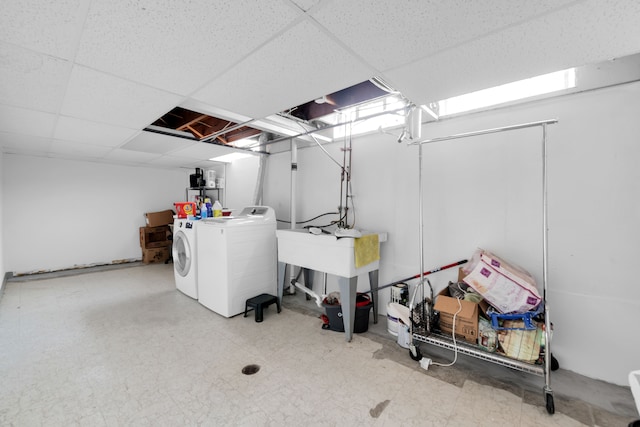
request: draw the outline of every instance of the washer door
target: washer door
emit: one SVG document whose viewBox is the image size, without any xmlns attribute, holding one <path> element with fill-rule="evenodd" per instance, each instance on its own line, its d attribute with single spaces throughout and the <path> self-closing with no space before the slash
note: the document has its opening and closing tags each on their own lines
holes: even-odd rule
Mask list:
<svg viewBox="0 0 640 427">
<path fill-rule="evenodd" d="M 182 277 L 185 277 L 190 271 L 192 259 L 192 249 L 188 237 L 180 230 L 174 234 L 173 239 L 172 252 L 175 271 Z"/>
</svg>

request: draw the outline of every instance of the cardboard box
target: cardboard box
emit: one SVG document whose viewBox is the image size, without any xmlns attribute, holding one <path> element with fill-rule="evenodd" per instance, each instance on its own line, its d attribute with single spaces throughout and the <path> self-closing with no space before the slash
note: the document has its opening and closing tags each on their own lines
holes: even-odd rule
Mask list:
<svg viewBox="0 0 640 427">
<path fill-rule="evenodd" d="M 527 272 L 515 266 L 510 264 L 487 251 L 481 250 L 480 259 L 470 273 L 464 278 L 465 282 L 479 293 L 501 313 L 523 313 L 535 309 L 542 299 L 536 288 L 535 281 Z"/>
<path fill-rule="evenodd" d="M 156 212 L 145 213 L 146 223 L 148 227 L 156 227 L 171 224 L 174 222 L 173 211 L 169 210 L 164 211 Z"/>
<path fill-rule="evenodd" d="M 142 249 L 151 249 L 155 248 L 168 247 L 172 245 L 172 240 L 168 239 L 171 234 L 170 228 L 167 224 L 163 226 L 155 227 L 140 227 L 139 232 L 140 245 Z"/>
<path fill-rule="evenodd" d="M 144 264 L 157 263 L 163 263 L 170 259 L 170 247 L 161 247 L 157 248 L 143 249 L 142 252 L 143 256 L 142 257 L 142 261 Z"/>
<path fill-rule="evenodd" d="M 460 300 L 460 306 L 457 299 L 450 296 L 447 286 L 437 295 L 435 303 L 434 309 L 440 312 L 440 327 L 443 333 L 448 334 L 452 334 L 453 318 L 454 314 L 462 307 L 461 311 L 456 315 L 455 328 L 456 337 L 459 337 L 470 343 L 477 344 L 478 336 L 478 316 L 486 311 L 488 307 L 488 303 L 484 301 L 478 303 L 462 300 Z M 461 269 L 459 271 L 459 281 L 465 276 Z"/>
</svg>

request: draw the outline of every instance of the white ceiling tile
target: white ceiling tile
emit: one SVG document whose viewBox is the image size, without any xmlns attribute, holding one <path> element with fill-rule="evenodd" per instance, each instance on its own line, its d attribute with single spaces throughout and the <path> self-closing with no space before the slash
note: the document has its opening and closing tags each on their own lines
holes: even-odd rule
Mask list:
<svg viewBox="0 0 640 427">
<path fill-rule="evenodd" d="M 263 47 L 237 66 L 196 93 L 193 97 L 216 106 L 255 118 L 261 118 L 364 81 L 373 76 L 374 72 L 308 21 L 303 21 Z"/>
<path fill-rule="evenodd" d="M 299 12 L 282 1 L 261 2 L 248 0 L 227 0 L 223 1 L 197 0 L 186 2 L 143 0 L 133 2 L 125 0 L 93 2 L 87 21 L 76 59 L 78 63 L 172 92 L 185 95 L 192 92 L 239 60 L 282 29 L 298 16 Z"/>
<path fill-rule="evenodd" d="M 53 114 L 0 105 L 0 130 L 15 133 L 22 133 L 28 135 L 44 137 L 52 137 L 56 121 L 56 115 Z"/>
<path fill-rule="evenodd" d="M 141 133 L 122 146 L 122 149 L 159 154 L 163 154 L 189 147 L 195 143 L 184 138 L 176 137 L 152 132 L 142 131 Z"/>
<path fill-rule="evenodd" d="M 112 147 L 119 146 L 131 138 L 140 131 L 123 127 L 98 123 L 72 117 L 60 116 L 58 120 L 54 134 L 54 138 L 60 140 Z"/>
<path fill-rule="evenodd" d="M 313 7 L 318 4 L 322 2 L 322 0 L 291 0 L 294 4 L 302 10 L 304 11 L 308 11 Z"/>
<path fill-rule="evenodd" d="M 357 0 L 353 1 L 337 1 L 326 7 L 311 12 L 312 16 L 344 43 L 379 70 L 383 71 L 403 65 L 472 40 L 482 35 L 487 34 L 545 13 L 566 3 L 576 3 L 572 0 L 544 0 L 540 1 L 508 0 L 477 1 L 473 2 L 466 0 L 437 1 L 433 0 L 427 1 L 406 0 L 382 2 L 375 0 Z"/>
<path fill-rule="evenodd" d="M 95 145 L 78 142 L 54 140 L 51 144 L 50 151 L 59 155 L 71 156 L 71 157 L 84 159 L 89 158 L 102 158 L 113 149 L 112 147 Z"/>
<path fill-rule="evenodd" d="M 210 143 L 199 142 L 191 145 L 187 148 L 173 152 L 172 154 L 180 157 L 193 159 L 196 161 L 205 161 L 211 158 L 238 151 L 238 150 L 232 148 Z"/>
<path fill-rule="evenodd" d="M 52 112 L 57 113 L 61 106 L 66 86 L 71 70 L 70 62 L 8 44 L 0 42 L 0 103 L 34 109 L 40 111 Z"/>
<path fill-rule="evenodd" d="M 0 132 L 0 146 L 2 146 L 3 152 L 24 153 L 46 153 L 50 151 L 51 139 L 39 136 L 12 133 L 8 132 Z"/>
<path fill-rule="evenodd" d="M 106 155 L 104 157 L 107 161 L 120 162 L 131 164 L 140 164 L 147 163 L 156 159 L 160 157 L 160 155 L 156 154 L 140 152 L 136 151 L 126 150 L 116 148 L 111 151 Z"/>
<path fill-rule="evenodd" d="M 2 12 L 0 16 L 0 40 L 8 42 L 40 52 L 66 59 L 72 59 L 75 53 L 78 39 L 90 4 L 90 0 L 59 0 L 53 1 L 31 0 L 22 0 L 18 1 L 2 1 Z"/>
<path fill-rule="evenodd" d="M 476 40 L 454 49 L 444 51 L 410 65 L 386 72 L 384 76 L 397 89 L 415 103 L 426 103 L 554 71 L 608 59 L 613 56 L 623 56 L 637 51 L 640 38 L 640 2 L 595 1 L 575 5 Z"/>
<path fill-rule="evenodd" d="M 179 104 L 181 98 L 176 95 L 138 84 L 76 65 L 72 72 L 67 93 L 62 108 L 63 115 L 135 129 L 142 129 Z"/>
</svg>

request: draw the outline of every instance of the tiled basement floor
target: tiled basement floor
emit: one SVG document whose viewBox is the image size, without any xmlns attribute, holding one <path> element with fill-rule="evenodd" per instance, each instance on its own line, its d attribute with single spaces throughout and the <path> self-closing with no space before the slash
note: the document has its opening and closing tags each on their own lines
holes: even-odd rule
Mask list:
<svg viewBox="0 0 640 427">
<path fill-rule="evenodd" d="M 280 426 L 407 426 L 624 426 L 637 416 L 629 389 L 587 379 L 559 369 L 554 385 L 556 413 L 550 417 L 543 406 L 542 377 L 533 377 L 496 366 L 500 379 L 491 373 L 487 363 L 462 357 L 454 367 L 422 370 L 387 332 L 384 318 L 347 344 L 343 334 L 322 329 L 316 311 L 305 302 L 303 294 L 285 297 L 283 311 L 278 315 L 274 305 L 267 309 L 262 324 L 242 315 L 226 320 L 175 290 L 171 264 L 126 267 L 70 276 L 27 281 L 10 279 L 0 302 L 0 426 L 83 426 L 122 425 L 177 426 L 187 425 Z M 243 375 L 242 368 L 254 364 L 261 368 L 253 375 Z M 430 357 L 444 361 L 452 359 L 450 351 Z"/>
</svg>

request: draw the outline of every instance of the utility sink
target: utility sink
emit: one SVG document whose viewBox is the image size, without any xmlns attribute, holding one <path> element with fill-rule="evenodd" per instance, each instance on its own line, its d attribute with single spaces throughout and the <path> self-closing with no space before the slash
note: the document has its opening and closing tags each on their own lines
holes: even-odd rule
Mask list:
<svg viewBox="0 0 640 427">
<path fill-rule="evenodd" d="M 359 268 L 355 268 L 355 239 L 351 237 L 338 237 L 327 234 L 313 234 L 303 229 L 276 231 L 278 254 L 278 298 L 282 300 L 285 277 L 285 272 L 287 264 L 338 276 L 338 281 L 342 302 L 342 310 L 346 342 L 351 341 L 354 327 L 357 281 L 360 274 L 368 273 L 373 303 L 374 324 L 377 320 L 377 297 L 379 260 L 371 262 Z M 379 243 L 387 240 L 387 233 L 377 233 Z M 362 231 L 360 235 L 364 236 L 375 233 Z"/>
<path fill-rule="evenodd" d="M 354 238 L 348 237 L 342 237 L 338 238 L 334 235 L 324 234 L 315 235 L 304 229 L 298 229 L 292 230 L 276 230 L 278 253 L 278 260 L 283 263 L 290 264 L 342 277 L 350 278 L 379 269 L 379 261 L 375 261 L 359 268 L 355 268 Z M 377 233 L 380 243 L 387 241 L 387 233 Z M 373 234 L 373 232 L 362 231 L 362 235 Z"/>
</svg>

